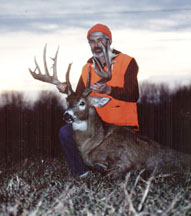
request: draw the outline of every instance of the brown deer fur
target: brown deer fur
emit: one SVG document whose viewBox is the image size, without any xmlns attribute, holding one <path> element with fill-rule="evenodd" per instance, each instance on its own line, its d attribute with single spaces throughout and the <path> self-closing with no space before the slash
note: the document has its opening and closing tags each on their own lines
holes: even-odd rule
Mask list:
<svg viewBox="0 0 191 216">
<path fill-rule="evenodd" d="M 89 96 L 85 97 L 73 94 L 67 98 L 69 108 L 65 112 L 65 117 L 69 114 L 72 120 L 67 122 L 72 123 L 73 127 L 76 145 L 86 165 L 93 167 L 98 163 L 107 168 L 108 172 L 117 174 L 121 174 L 130 170 L 130 169 L 145 168 L 149 170 L 152 170 L 157 167 L 166 169 L 167 167 L 182 169 L 184 165 L 191 165 L 191 160 L 188 156 L 186 161 L 182 160 L 181 154 L 171 150 L 163 149 L 158 143 L 147 137 L 141 135 L 126 127 L 119 126 L 108 124 L 102 121 L 98 115 L 94 107 L 99 107 L 103 106 L 109 102 L 110 99 L 98 97 L 91 97 Z"/>
</svg>

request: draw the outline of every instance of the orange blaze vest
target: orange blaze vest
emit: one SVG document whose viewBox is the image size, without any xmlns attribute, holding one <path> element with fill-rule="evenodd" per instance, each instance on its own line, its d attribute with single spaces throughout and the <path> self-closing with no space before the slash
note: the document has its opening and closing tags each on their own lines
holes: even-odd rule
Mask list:
<svg viewBox="0 0 191 216">
<path fill-rule="evenodd" d="M 94 92 L 93 91 L 90 95 L 90 96 L 94 96 L 107 97 L 111 98 L 110 102 L 103 107 L 97 108 L 96 107 L 97 112 L 103 121 L 112 124 L 124 126 L 124 125 L 129 126 L 137 126 L 139 129 L 138 121 L 137 108 L 137 104 L 133 102 L 128 102 L 120 100 L 115 99 L 108 95 Z M 112 78 L 107 83 L 107 85 L 115 87 L 119 87 L 123 88 L 124 84 L 124 76 L 126 71 L 129 64 L 132 59 L 133 58 L 129 56 L 121 53 L 114 59 L 115 63 L 113 64 L 112 73 Z M 88 63 L 83 67 L 82 72 L 82 78 L 85 86 L 87 81 L 88 73 L 88 65 L 92 66 L 91 67 L 91 77 L 90 84 L 92 84 L 100 80 L 100 76 L 96 74 L 92 63 Z M 103 68 L 106 70 L 106 67 Z"/>
</svg>

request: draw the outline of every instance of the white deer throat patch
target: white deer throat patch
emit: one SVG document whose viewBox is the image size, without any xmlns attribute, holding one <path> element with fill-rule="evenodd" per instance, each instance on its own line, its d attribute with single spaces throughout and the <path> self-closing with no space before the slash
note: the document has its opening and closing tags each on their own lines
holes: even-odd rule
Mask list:
<svg viewBox="0 0 191 216">
<path fill-rule="evenodd" d="M 76 121 L 72 123 L 73 130 L 86 131 L 87 129 L 87 121 Z"/>
</svg>

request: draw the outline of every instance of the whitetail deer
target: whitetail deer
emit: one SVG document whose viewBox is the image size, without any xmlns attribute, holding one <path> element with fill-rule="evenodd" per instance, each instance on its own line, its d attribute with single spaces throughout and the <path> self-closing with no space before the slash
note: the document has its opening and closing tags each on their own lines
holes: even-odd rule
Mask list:
<svg viewBox="0 0 191 216">
<path fill-rule="evenodd" d="M 76 94 L 72 89 L 69 79 L 71 64 L 69 64 L 66 76 L 66 80 L 68 88 L 67 97 L 67 101 L 68 107 L 64 114 L 65 121 L 72 124 L 74 132 L 76 145 L 86 165 L 93 167 L 98 164 L 109 172 L 117 175 L 120 173 L 125 173 L 131 169 L 134 169 L 143 167 L 149 170 L 152 170 L 157 167 L 172 168 L 176 168 L 181 169 L 185 166 L 191 166 L 191 160 L 190 155 L 186 155 L 167 149 L 162 148 L 158 143 L 147 137 L 141 135 L 126 127 L 113 125 L 103 122 L 97 113 L 94 107 L 101 107 L 109 103 L 110 98 L 104 97 L 92 97 L 88 95 L 91 93 L 90 84 L 91 74 L 89 68 L 89 74 L 86 87 L 82 94 Z M 54 59 L 53 68 L 53 76 L 50 76 L 47 68 L 46 59 L 46 45 L 44 51 L 44 64 L 46 75 L 42 74 L 35 59 L 36 68 L 34 72 L 29 69 L 33 77 L 36 79 L 58 85 L 59 81 L 56 74 L 57 51 Z M 94 60 L 94 67 L 96 71 L 102 78 L 99 82 L 105 82 L 110 79 L 111 75 L 112 55 L 109 46 L 106 48 L 102 45 L 106 61 L 108 72 L 104 71 L 98 61 Z M 35 72 L 38 70 L 38 74 Z"/>
</svg>

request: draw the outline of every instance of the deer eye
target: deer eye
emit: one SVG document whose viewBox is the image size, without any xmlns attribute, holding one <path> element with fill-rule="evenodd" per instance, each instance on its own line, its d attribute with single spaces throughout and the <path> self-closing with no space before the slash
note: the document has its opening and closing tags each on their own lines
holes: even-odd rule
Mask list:
<svg viewBox="0 0 191 216">
<path fill-rule="evenodd" d="M 83 102 L 82 100 L 80 103 L 80 106 L 84 106 L 85 104 L 84 100 Z"/>
</svg>

